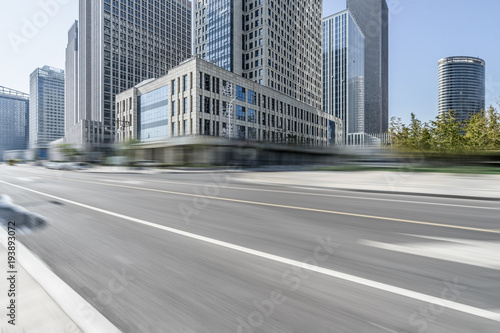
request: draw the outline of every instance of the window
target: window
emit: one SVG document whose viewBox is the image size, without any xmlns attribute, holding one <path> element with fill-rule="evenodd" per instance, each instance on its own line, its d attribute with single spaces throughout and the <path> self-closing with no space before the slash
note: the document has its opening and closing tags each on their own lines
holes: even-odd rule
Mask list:
<svg viewBox="0 0 500 333">
<path fill-rule="evenodd" d="M 237 105 L 236 108 L 236 119 L 239 120 L 245 121 L 246 119 L 245 115 L 246 111 L 244 107 Z"/>
<path fill-rule="evenodd" d="M 248 128 L 248 139 L 252 140 L 256 140 L 257 138 L 257 132 L 255 128 L 249 127 Z"/>
<path fill-rule="evenodd" d="M 245 88 L 241 87 L 237 85 L 236 88 L 236 99 L 245 102 L 246 100 L 246 92 Z"/>
<path fill-rule="evenodd" d="M 175 116 L 176 110 L 176 102 L 174 101 L 172 101 L 172 116 Z"/>
<path fill-rule="evenodd" d="M 204 134 L 206 135 L 210 135 L 210 120 L 204 120 Z"/>
<path fill-rule="evenodd" d="M 188 100 L 186 96 L 184 99 L 184 114 L 186 114 L 188 110 Z"/>
<path fill-rule="evenodd" d="M 204 112 L 209 114 L 210 112 L 210 98 L 208 97 L 204 97 Z"/>
<path fill-rule="evenodd" d="M 172 86 L 172 94 L 173 96 L 176 92 L 176 80 L 174 80 L 176 79 L 172 80 L 171 84 Z"/>
<path fill-rule="evenodd" d="M 256 122 L 256 111 L 252 109 L 248 109 L 248 122 L 256 123 L 254 122 Z"/>
<path fill-rule="evenodd" d="M 188 133 L 188 121 L 186 120 L 184 120 L 184 135 L 187 135 Z"/>
<path fill-rule="evenodd" d="M 255 105 L 256 105 L 256 93 L 253 91 L 252 90 L 248 90 L 248 103 Z"/>
<path fill-rule="evenodd" d="M 183 80 L 184 87 L 184 91 L 187 91 L 188 89 L 188 76 L 186 75 L 184 75 Z"/>
<path fill-rule="evenodd" d="M 236 135 L 237 139 L 244 140 L 246 137 L 246 130 L 245 126 L 238 126 L 240 125 L 236 126 Z"/>
<path fill-rule="evenodd" d="M 206 74 L 205 73 L 204 80 L 204 89 L 208 91 L 210 91 L 210 79 L 211 79 L 210 75 Z"/>
</svg>

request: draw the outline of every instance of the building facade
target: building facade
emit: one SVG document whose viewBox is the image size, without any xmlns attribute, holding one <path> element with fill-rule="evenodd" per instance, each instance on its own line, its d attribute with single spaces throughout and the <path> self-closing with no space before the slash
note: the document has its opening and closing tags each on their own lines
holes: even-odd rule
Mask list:
<svg viewBox="0 0 500 333">
<path fill-rule="evenodd" d="M 364 82 L 364 36 L 348 10 L 345 10 L 323 19 L 322 33 L 323 39 L 323 111 L 341 119 L 344 123 L 344 143 L 349 144 L 359 144 L 363 142 L 365 130 L 365 104 L 364 95 L 365 91 Z"/>
<path fill-rule="evenodd" d="M 57 140 L 64 137 L 64 100 L 65 75 L 63 70 L 47 66 L 35 70 L 30 76 L 30 93 L 29 138 L 28 149 L 35 151 L 35 157 L 46 159 L 50 142 Z"/>
<path fill-rule="evenodd" d="M 109 145 L 114 141 L 116 124 L 115 115 L 115 95 L 137 84 L 145 79 L 159 77 L 167 73 L 168 69 L 191 56 L 191 0 L 171 0 L 149 1 L 143 0 L 123 2 L 104 0 L 79 0 L 79 19 L 76 34 L 70 31 L 67 53 L 67 65 L 74 69 L 76 64 L 77 71 L 72 71 L 72 81 L 68 83 L 67 90 L 76 89 L 77 94 L 73 94 L 66 100 L 67 112 L 73 115 L 69 119 L 73 124 L 67 127 L 68 131 L 66 142 L 85 145 Z M 76 51 L 77 57 L 73 58 Z"/>
<path fill-rule="evenodd" d="M 81 131 L 75 130 L 78 125 L 85 117 L 79 113 L 78 100 L 79 95 L 78 90 L 78 21 L 75 21 L 68 33 L 68 44 L 66 48 L 65 67 L 65 136 L 65 140 L 79 145 L 83 145 L 83 135 L 79 133 Z"/>
<path fill-rule="evenodd" d="M 294 98 L 210 63 L 195 57 L 170 70 L 168 74 L 158 79 L 146 81 L 118 95 L 116 101 L 117 116 L 121 125 L 117 131 L 117 141 L 125 142 L 131 139 L 138 139 L 142 142 L 153 142 L 166 140 L 173 137 L 202 135 L 235 139 L 260 141 L 276 143 L 305 144 L 316 146 L 326 146 L 342 139 L 342 121 L 337 118 L 305 103 L 299 102 Z"/>
<path fill-rule="evenodd" d="M 464 121 L 470 118 L 470 116 L 485 109 L 485 61 L 481 59 L 472 57 L 448 57 L 439 60 L 438 109 L 439 114 L 445 114 L 451 110 L 455 111 L 456 118 L 460 121 Z"/>
<path fill-rule="evenodd" d="M 260 84 L 274 89 L 301 102 L 320 109 L 322 105 L 321 82 L 321 26 L 322 0 L 303 1 L 295 0 L 281 1 L 259 0 L 196 0 L 194 4 L 194 22 L 193 31 L 194 53 L 209 62 Z"/>
<path fill-rule="evenodd" d="M 365 38 L 365 128 L 364 132 L 369 134 L 378 135 L 387 132 L 389 119 L 388 108 L 388 54 L 389 50 L 388 43 L 389 39 L 388 34 L 388 8 L 386 0 L 347 0 L 347 8 L 363 33 Z"/>
<path fill-rule="evenodd" d="M 29 123 L 29 95 L 24 93 L 0 86 L 0 159 L 2 159 L 4 151 L 11 150 L 24 150 L 27 148 Z"/>
</svg>

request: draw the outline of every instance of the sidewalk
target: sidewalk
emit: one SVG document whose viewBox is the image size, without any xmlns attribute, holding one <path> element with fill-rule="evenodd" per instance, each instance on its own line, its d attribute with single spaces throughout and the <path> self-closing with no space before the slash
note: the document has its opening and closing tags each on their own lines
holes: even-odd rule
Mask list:
<svg viewBox="0 0 500 333">
<path fill-rule="evenodd" d="M 500 175 L 481 175 L 437 173 L 423 173 L 379 171 L 340 172 L 324 171 L 306 171 L 302 172 L 249 172 L 235 176 L 240 180 L 253 183 L 264 183 L 276 185 L 315 187 L 359 191 L 369 191 L 389 193 L 399 193 L 440 196 L 496 199 L 500 201 Z"/>
<path fill-rule="evenodd" d="M 8 323 L 9 319 L 4 312 L 1 317 L 0 332 L 5 333 L 22 333 L 26 332 L 33 333 L 80 333 L 82 332 L 78 327 L 47 293 L 18 262 L 16 266 L 17 271 L 16 292 L 16 325 L 14 326 Z M 2 241 L 0 244 L 0 257 L 2 261 L 2 272 L 6 275 L 7 253 L 6 249 Z M 9 289 L 7 278 L 2 278 L 2 301 L 2 309 L 9 301 L 6 296 Z"/>
</svg>

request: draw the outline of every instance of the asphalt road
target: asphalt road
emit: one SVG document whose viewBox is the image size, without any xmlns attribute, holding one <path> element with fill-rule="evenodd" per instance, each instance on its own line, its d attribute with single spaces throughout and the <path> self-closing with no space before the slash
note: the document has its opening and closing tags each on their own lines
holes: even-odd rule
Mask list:
<svg viewBox="0 0 500 333">
<path fill-rule="evenodd" d="M 303 333 L 364 332 L 500 332 L 500 201 L 490 201 L 382 194 L 240 183 L 237 174 L 224 172 L 149 174 L 49 170 L 38 167 L 0 165 L 0 194 L 8 194 L 15 203 L 44 217 L 48 222 L 45 226 L 20 235 L 19 240 L 49 266 L 52 270 L 123 332 L 299 332 Z"/>
</svg>

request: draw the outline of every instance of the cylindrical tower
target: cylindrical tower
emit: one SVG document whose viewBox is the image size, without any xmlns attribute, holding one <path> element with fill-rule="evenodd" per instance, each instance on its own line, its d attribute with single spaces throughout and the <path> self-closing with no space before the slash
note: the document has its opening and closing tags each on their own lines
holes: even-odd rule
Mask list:
<svg viewBox="0 0 500 333">
<path fill-rule="evenodd" d="M 468 119 L 473 114 L 485 109 L 485 61 L 479 58 L 471 57 L 448 57 L 439 60 L 439 85 L 438 110 L 439 114 L 446 113 L 450 110 L 454 110 L 457 120 L 463 121 Z"/>
</svg>

